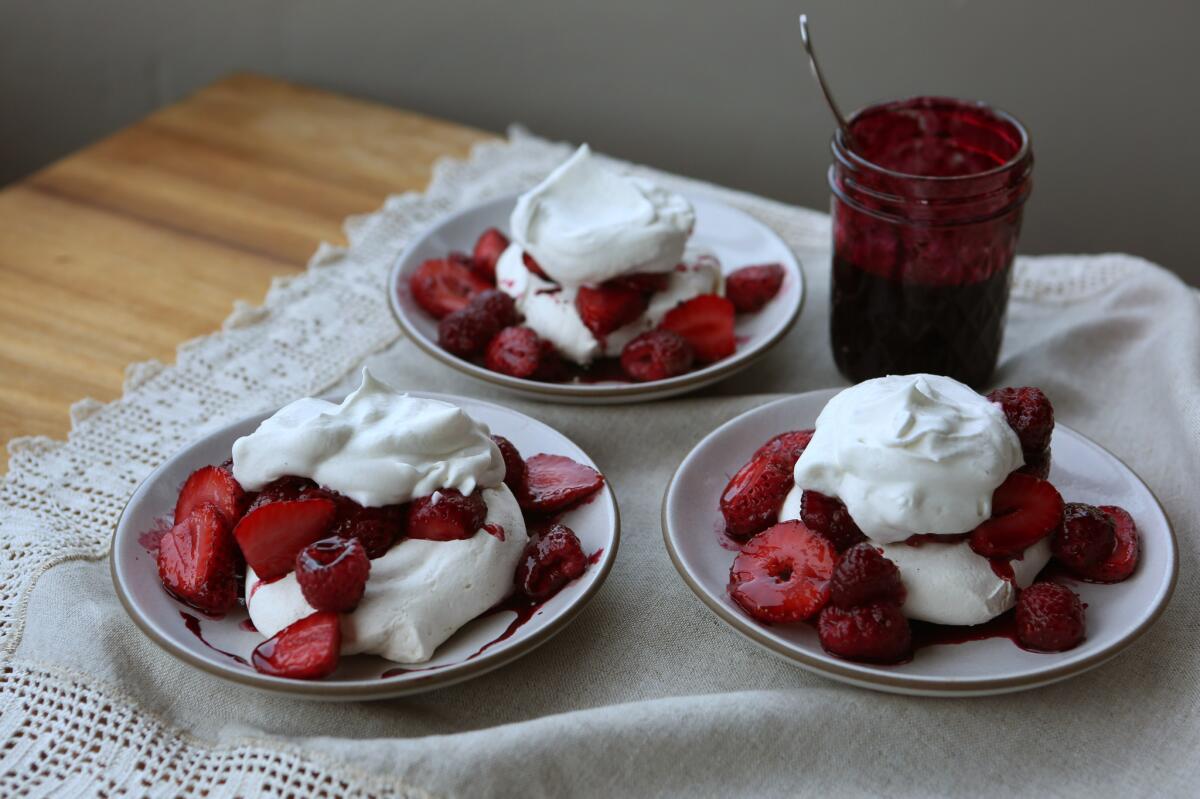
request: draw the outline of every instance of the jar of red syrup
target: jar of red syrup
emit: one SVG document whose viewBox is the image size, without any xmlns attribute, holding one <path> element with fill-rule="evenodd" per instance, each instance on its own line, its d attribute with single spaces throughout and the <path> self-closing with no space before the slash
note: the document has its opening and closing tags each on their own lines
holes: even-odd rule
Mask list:
<svg viewBox="0 0 1200 799">
<path fill-rule="evenodd" d="M 946 98 L 922 97 L 869 106 L 849 118 L 853 150 L 839 129 L 832 142 L 834 160 L 828 176 L 833 194 L 833 263 L 831 305 L 831 339 L 836 366 L 854 382 L 889 374 L 931 373 L 949 376 L 981 389 L 994 371 L 1002 338 L 1014 256 L 1024 204 L 1032 189 L 1033 152 L 1025 128 L 1013 117 L 983 104 Z"/>
</svg>

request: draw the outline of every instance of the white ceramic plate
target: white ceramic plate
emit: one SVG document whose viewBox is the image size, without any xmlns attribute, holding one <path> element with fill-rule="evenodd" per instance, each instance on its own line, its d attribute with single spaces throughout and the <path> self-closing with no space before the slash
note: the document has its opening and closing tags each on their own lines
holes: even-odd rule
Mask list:
<svg viewBox="0 0 1200 799">
<path fill-rule="evenodd" d="M 170 520 L 180 486 L 194 469 L 228 459 L 234 439 L 251 432 L 271 413 L 261 413 L 233 423 L 190 445 L 152 472 L 133 494 L 118 523 L 111 545 L 111 566 L 115 589 L 127 612 L 151 639 L 179 658 L 210 673 L 250 686 L 307 698 L 335 700 L 359 700 L 399 696 L 447 686 L 495 669 L 534 649 L 566 626 L 600 588 L 615 560 L 619 539 L 619 512 L 615 497 L 608 484 L 589 502 L 568 512 L 561 520 L 576 532 L 584 549 L 594 559 L 583 576 L 568 585 L 507 636 L 517 616 L 507 610 L 475 619 L 442 645 L 429 663 L 404 667 L 379 657 L 363 655 L 343 658 L 336 672 L 323 680 L 303 681 L 259 674 L 245 662 L 264 636 L 242 627 L 248 616 L 242 608 L 219 619 L 210 619 L 168 596 L 159 579 L 154 556 L 139 542 L 139 536 Z M 526 458 L 541 452 L 563 455 L 597 469 L 588 455 L 563 435 L 535 419 L 497 405 L 460 397 L 411 392 L 415 395 L 446 400 L 459 405 L 497 434 L 509 438 Z"/>
<path fill-rule="evenodd" d="M 673 563 L 689 587 L 719 617 L 748 638 L 800 666 L 846 683 L 888 692 L 940 696 L 986 695 L 1024 690 L 1071 677 L 1102 664 L 1129 645 L 1156 621 L 1172 594 L 1177 574 L 1177 547 L 1169 522 L 1151 491 L 1127 466 L 1100 446 L 1060 423 L 1054 431 L 1051 479 L 1067 501 L 1120 505 L 1131 513 L 1142 535 L 1142 559 L 1133 577 L 1116 585 L 1071 584 L 1087 605 L 1087 639 L 1078 647 L 1065 653 L 1037 654 L 1022 650 L 1005 637 L 919 648 L 911 662 L 890 667 L 858 664 L 829 655 L 820 647 L 815 630 L 807 625 L 763 625 L 744 613 L 726 594 L 729 570 L 736 552 L 722 545 L 723 523 L 717 500 L 731 475 L 770 437 L 788 430 L 812 428 L 818 413 L 837 390 L 823 390 L 790 397 L 756 408 L 728 422 L 703 439 L 682 462 L 665 493 L 662 514 L 665 543 Z"/>
<path fill-rule="evenodd" d="M 799 316 L 805 295 L 803 274 L 797 259 L 778 235 L 748 214 L 716 201 L 689 196 L 696 211 L 696 225 L 691 241 L 714 252 L 726 273 L 745 265 L 776 262 L 784 266 L 786 275 L 778 295 L 758 313 L 739 315 L 736 322 L 737 352 L 725 359 L 679 377 L 644 383 L 547 383 L 502 375 L 445 352 L 437 343 L 437 322 L 417 305 L 408 287 L 409 275 L 427 259 L 444 257 L 453 250 L 471 252 L 478 235 L 491 226 L 506 232 L 516 194 L 465 209 L 440 220 L 406 249 L 393 268 L 388 285 L 390 305 L 401 328 L 421 350 L 461 372 L 529 398 L 579 404 L 627 403 L 647 401 L 689 392 L 718 381 L 751 365 L 784 337 Z"/>
</svg>

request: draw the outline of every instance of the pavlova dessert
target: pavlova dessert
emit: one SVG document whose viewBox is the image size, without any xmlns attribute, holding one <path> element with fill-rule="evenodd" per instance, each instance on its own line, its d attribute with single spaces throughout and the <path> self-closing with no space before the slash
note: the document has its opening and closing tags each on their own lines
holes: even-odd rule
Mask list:
<svg viewBox="0 0 1200 799">
<path fill-rule="evenodd" d="M 746 613 L 766 623 L 816 622 L 821 645 L 832 654 L 859 661 L 894 663 L 911 658 L 913 639 L 910 622 L 973 628 L 1011 613 L 1013 638 L 1025 649 L 1058 652 L 1077 646 L 1085 636 L 1084 607 L 1073 590 L 1043 575 L 1052 559 L 1074 578 L 1113 583 L 1132 575 L 1139 557 L 1139 537 L 1133 519 L 1120 507 L 1066 503 L 1048 479 L 1054 408 L 1038 388 L 1005 388 L 983 396 L 951 378 L 921 374 L 871 379 L 843 391 L 828 402 L 812 429 L 783 433 L 765 444 L 731 479 L 719 502 L 728 535 L 744 543 L 730 570 L 729 595 Z"/>
<path fill-rule="evenodd" d="M 231 461 L 195 471 L 180 489 L 172 527 L 158 543 L 157 562 L 164 587 L 178 599 L 209 614 L 224 614 L 243 602 L 255 628 L 267 638 L 253 653 L 253 666 L 264 673 L 306 679 L 323 677 L 335 670 L 340 656 L 370 652 L 405 665 L 424 662 L 457 630 L 519 590 L 533 602 L 543 601 L 584 572 L 588 562 L 573 531 L 554 523 L 533 537 L 526 520 L 564 511 L 593 495 L 604 483 L 599 472 L 561 456 L 541 454 L 525 460 L 511 443 L 451 403 L 397 393 L 364 370 L 361 385 L 340 404 L 309 398 L 290 403 L 233 444 Z"/>
<path fill-rule="evenodd" d="M 781 264 L 749 265 L 724 276 L 717 258 L 688 244 L 695 224 L 695 210 L 685 198 L 639 177 L 622 174 L 599 164 L 585 144 L 545 179 L 518 199 L 510 219 L 510 237 L 492 227 L 482 233 L 470 255 L 458 253 L 424 262 L 409 278 L 409 290 L 422 309 L 439 320 L 438 343 L 444 350 L 513 377 L 558 382 L 579 379 L 650 381 L 676 376 L 735 353 L 735 315 L 760 311 L 778 292 L 786 275 Z"/>
</svg>

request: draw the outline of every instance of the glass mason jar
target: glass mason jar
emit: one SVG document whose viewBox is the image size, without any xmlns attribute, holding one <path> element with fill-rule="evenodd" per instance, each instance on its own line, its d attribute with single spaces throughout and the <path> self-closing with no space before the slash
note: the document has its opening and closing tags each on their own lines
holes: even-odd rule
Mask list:
<svg viewBox="0 0 1200 799">
<path fill-rule="evenodd" d="M 840 129 L 833 138 L 829 179 L 832 191 L 833 254 L 831 304 L 831 337 L 835 363 L 845 376 L 854 382 L 889 374 L 931 373 L 950 376 L 976 388 L 985 386 L 994 370 L 1002 338 L 1014 256 L 1024 204 L 1032 189 L 1033 152 L 1025 128 L 1012 116 L 979 103 L 946 98 L 921 97 L 869 106 L 848 120 L 855 150 L 849 150 Z"/>
</svg>

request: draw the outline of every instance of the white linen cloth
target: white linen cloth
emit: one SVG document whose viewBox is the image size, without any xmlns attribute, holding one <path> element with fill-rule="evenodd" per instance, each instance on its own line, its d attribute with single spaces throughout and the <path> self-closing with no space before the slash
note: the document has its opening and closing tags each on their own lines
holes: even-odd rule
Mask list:
<svg viewBox="0 0 1200 799">
<path fill-rule="evenodd" d="M 571 151 L 515 129 L 509 141 L 481 145 L 467 162 L 442 162 L 427 193 L 391 197 L 379 212 L 348 221 L 349 248 L 322 246 L 305 274 L 276 282 L 262 308 L 238 307 L 222 331 L 180 347 L 177 365 L 139 364 L 130 368 L 123 398 L 107 405 L 85 400 L 74 407 L 70 440 L 15 439 L 0 501 L 0 796 L 358 796 L 890 795 L 1194 795 L 1200 775 L 1200 685 L 1196 478 L 1200 469 L 1200 304 L 1186 285 L 1158 266 L 1124 255 L 1020 258 L 997 384 L 1039 385 L 1054 399 L 1058 418 L 1099 441 L 1133 467 L 1158 494 L 1179 533 L 1182 559 L 1178 593 L 1157 626 L 1114 662 L 1064 683 L 1018 695 L 962 700 L 898 697 L 848 687 L 798 669 L 743 640 L 694 599 L 670 564 L 661 540 L 659 510 L 664 485 L 684 454 L 715 425 L 781 394 L 844 384 L 831 363 L 827 330 L 829 225 L 827 216 L 643 169 L 672 188 L 711 195 L 750 212 L 783 235 L 804 263 L 810 296 L 798 326 L 767 358 L 737 378 L 690 397 L 636 406 L 580 408 L 525 402 L 469 380 L 427 357 L 402 338 L 386 306 L 383 281 L 403 245 L 437 217 L 453 209 L 531 185 Z M 302 396 L 350 387 L 364 361 L 396 386 L 488 397 L 537 416 L 577 441 L 601 465 L 618 496 L 624 521 L 622 551 L 605 587 L 569 628 L 536 652 L 500 670 L 452 688 L 405 699 L 355 704 L 313 704 L 264 694 L 211 677 L 165 654 L 128 620 L 113 592 L 106 555 L 112 528 L 130 492 L 155 465 L 210 426 Z"/>
</svg>

